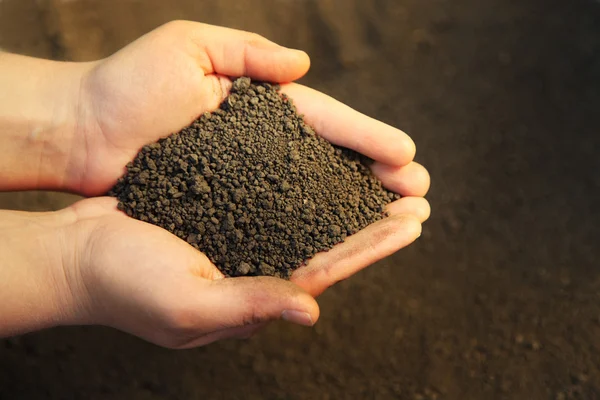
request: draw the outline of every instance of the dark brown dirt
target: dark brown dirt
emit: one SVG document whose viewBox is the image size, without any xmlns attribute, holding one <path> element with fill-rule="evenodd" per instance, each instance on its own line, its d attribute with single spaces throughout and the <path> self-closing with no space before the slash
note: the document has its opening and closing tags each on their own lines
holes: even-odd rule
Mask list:
<svg viewBox="0 0 600 400">
<path fill-rule="evenodd" d="M 231 93 L 216 111 L 202 115 L 190 126 L 156 143 L 147 145 L 127 167 L 127 173 L 109 193 L 119 199 L 119 208 L 131 217 L 163 227 L 201 251 L 227 276 L 250 276 L 267 275 L 288 279 L 294 270 L 321 251 L 327 251 L 351 235 L 384 217 L 386 204 L 400 197 L 384 189 L 357 153 L 334 146 L 316 134 L 297 113 L 292 101 L 270 84 L 251 82 L 250 78 L 240 78 L 234 81 Z"/>
<path fill-rule="evenodd" d="M 434 185 L 428 197 L 434 212 L 416 244 L 327 291 L 319 300 L 322 311 L 318 324 L 311 330 L 276 323 L 248 342 L 227 342 L 192 351 L 166 351 L 112 330 L 92 327 L 57 329 L 0 342 L 0 398 L 5 399 L 381 399 L 516 400 L 599 399 L 600 393 L 600 215 L 598 207 L 600 196 L 600 4 L 591 0 L 300 0 L 208 1 L 188 0 L 104 1 L 4 0 L 0 1 L 0 46 L 40 56 L 86 60 L 103 57 L 166 20 L 186 18 L 258 32 L 282 44 L 305 49 L 312 56 L 312 70 L 303 83 L 325 92 L 378 119 L 408 131 L 417 142 L 418 160 L 429 167 Z M 66 199 L 38 194 L 0 195 L 1 207 L 47 209 L 66 204 Z"/>
</svg>

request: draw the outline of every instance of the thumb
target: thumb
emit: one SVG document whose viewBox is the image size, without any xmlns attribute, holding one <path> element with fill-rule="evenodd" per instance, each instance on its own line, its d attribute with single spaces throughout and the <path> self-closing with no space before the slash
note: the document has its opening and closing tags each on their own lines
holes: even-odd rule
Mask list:
<svg viewBox="0 0 600 400">
<path fill-rule="evenodd" d="M 184 36 L 190 38 L 194 48 L 197 52 L 196 57 L 205 74 L 216 74 L 234 77 L 243 76 L 248 76 L 254 79 L 280 83 L 290 82 L 298 79 L 307 73 L 310 66 L 310 59 L 305 52 L 280 46 L 257 34 L 238 30 L 187 21 L 177 21 L 168 25 L 168 29 L 181 30 Z"/>
<path fill-rule="evenodd" d="M 301 288 L 293 283 L 276 278 L 268 277 L 241 277 L 216 280 L 212 282 L 203 292 L 202 298 L 208 318 L 213 315 L 214 330 L 258 324 L 274 320 L 282 319 L 305 326 L 313 326 L 319 316 L 319 308 L 315 299 Z"/>
<path fill-rule="evenodd" d="M 192 348 L 202 346 L 212 342 L 228 338 L 249 336 L 264 326 L 267 322 L 280 319 L 306 326 L 312 326 L 317 320 L 319 316 L 319 308 L 315 299 L 298 286 L 288 281 L 269 277 L 244 277 L 215 280 L 209 283 L 207 287 L 203 289 L 201 298 L 202 306 L 197 308 L 203 315 L 197 315 L 203 322 L 203 331 L 208 332 L 203 335 L 178 346 L 177 348 Z"/>
</svg>

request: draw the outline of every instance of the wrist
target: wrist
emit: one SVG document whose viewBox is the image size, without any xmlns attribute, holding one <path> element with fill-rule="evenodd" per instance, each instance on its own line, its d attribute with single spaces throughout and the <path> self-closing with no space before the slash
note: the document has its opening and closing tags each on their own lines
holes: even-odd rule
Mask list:
<svg viewBox="0 0 600 400">
<path fill-rule="evenodd" d="M 2 53 L 0 57 L 0 134 L 0 146 L 3 150 L 3 155 L 0 159 L 0 190 L 18 190 L 39 189 L 72 190 L 76 186 L 77 172 L 85 156 L 82 148 L 75 145 L 82 121 L 80 102 L 82 82 L 90 67 L 89 63 L 68 63 L 43 60 Z"/>
<path fill-rule="evenodd" d="M 0 337 L 15 335 L 57 326 L 85 323 L 87 318 L 85 292 L 80 282 L 74 262 L 78 259 L 78 238 L 69 236 L 68 228 L 74 219 L 69 210 L 50 213 L 31 213 L 0 211 Z"/>
</svg>

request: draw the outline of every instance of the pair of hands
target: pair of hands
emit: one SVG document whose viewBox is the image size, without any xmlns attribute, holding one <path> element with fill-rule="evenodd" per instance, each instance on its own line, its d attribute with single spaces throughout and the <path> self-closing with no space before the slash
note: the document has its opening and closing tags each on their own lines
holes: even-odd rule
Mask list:
<svg viewBox="0 0 600 400">
<path fill-rule="evenodd" d="M 75 127 L 63 173 L 60 178 L 61 188 L 89 196 L 99 196 L 111 188 L 141 147 L 188 125 L 201 113 L 216 109 L 226 96 L 231 85 L 230 77 L 249 76 L 255 79 L 283 83 L 282 89 L 321 136 L 338 145 L 354 149 L 374 159 L 373 171 L 388 188 L 405 196 L 387 207 L 391 216 L 368 227 L 328 252 L 319 254 L 294 273 L 290 282 L 268 277 L 226 279 L 204 255 L 163 229 L 127 217 L 116 210 L 116 200 L 104 197 L 89 198 L 57 213 L 39 215 L 11 215 L 12 227 L 22 218 L 51 245 L 45 245 L 49 272 L 40 273 L 52 287 L 48 302 L 51 315 L 45 325 L 78 324 L 100 324 L 114 327 L 166 347 L 186 348 L 203 345 L 223 338 L 249 336 L 267 322 L 281 318 L 304 325 L 313 325 L 319 317 L 319 308 L 314 298 L 330 286 L 413 242 L 420 235 L 421 225 L 429 216 L 429 205 L 423 197 L 429 188 L 429 175 L 423 167 L 414 162 L 415 144 L 403 132 L 365 116 L 321 93 L 291 82 L 303 76 L 309 70 L 310 60 L 304 52 L 285 48 L 254 34 L 190 22 L 173 22 L 153 31 L 109 58 L 93 63 L 70 65 L 70 77 L 78 82 L 73 106 Z M 26 228 L 13 234 L 13 241 L 23 244 L 31 234 Z M 52 234 L 42 234 L 44 228 L 51 229 Z"/>
</svg>

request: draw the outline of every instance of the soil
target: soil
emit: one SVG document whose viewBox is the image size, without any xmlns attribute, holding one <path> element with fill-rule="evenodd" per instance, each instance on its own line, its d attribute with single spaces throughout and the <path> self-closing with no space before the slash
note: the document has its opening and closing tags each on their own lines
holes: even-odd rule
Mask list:
<svg viewBox="0 0 600 400">
<path fill-rule="evenodd" d="M 268 83 L 254 83 L 248 77 L 234 80 L 231 93 L 216 111 L 202 115 L 190 126 L 158 142 L 145 146 L 127 168 L 127 173 L 109 193 L 119 199 L 119 208 L 130 216 L 163 227 L 201 251 L 227 276 L 249 276 L 266 275 L 289 279 L 294 270 L 318 253 L 329 250 L 349 236 L 384 217 L 386 204 L 401 197 L 384 189 L 357 153 L 334 146 L 317 134 L 298 114 L 291 100 L 278 92 L 278 88 Z"/>
<path fill-rule="evenodd" d="M 306 50 L 312 57 L 312 70 L 302 83 L 328 93 L 364 113 L 407 131 L 417 143 L 417 160 L 428 167 L 434 184 L 428 196 L 434 211 L 417 243 L 328 290 L 319 300 L 322 316 L 313 330 L 276 323 L 249 341 L 220 343 L 196 350 L 175 352 L 157 348 L 125 334 L 98 327 L 54 329 L 0 342 L 0 399 L 376 399 L 521 400 L 598 399 L 600 395 L 600 214 L 598 207 L 600 196 L 600 4 L 591 0 L 371 0 L 261 0 L 247 1 L 147 0 L 143 2 L 124 0 L 1 0 L 0 5 L 0 47 L 38 56 L 82 60 L 101 58 L 167 20 L 185 18 L 258 32 L 280 43 Z M 65 205 L 73 199 L 40 193 L 0 195 L 3 208 L 50 209 Z"/>
</svg>

